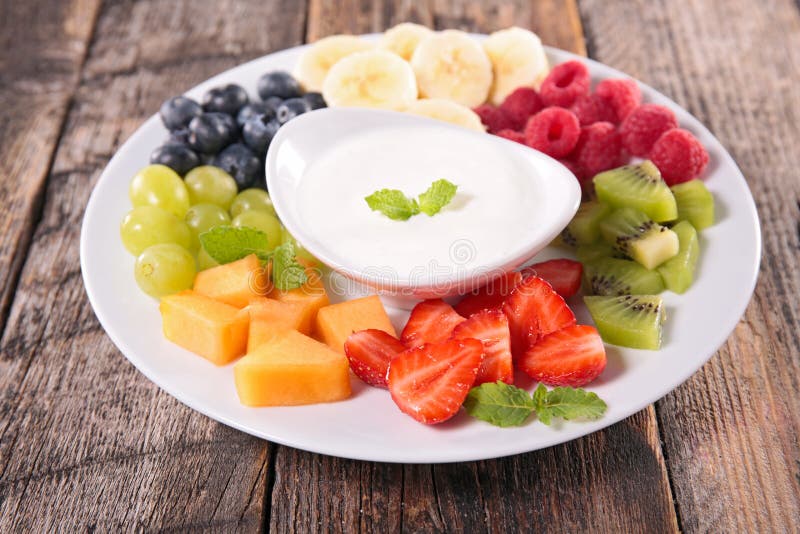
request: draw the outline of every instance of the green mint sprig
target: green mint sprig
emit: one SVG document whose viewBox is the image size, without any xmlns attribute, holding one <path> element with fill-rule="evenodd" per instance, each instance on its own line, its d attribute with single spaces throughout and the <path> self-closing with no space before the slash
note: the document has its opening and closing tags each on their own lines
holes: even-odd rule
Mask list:
<svg viewBox="0 0 800 534">
<path fill-rule="evenodd" d="M 420 213 L 424 213 L 430 216 L 437 214 L 444 207 L 451 202 L 457 191 L 458 186 L 444 179 L 436 180 L 424 193 L 419 195 L 418 199 L 414 199 L 407 196 L 401 191 L 396 189 L 381 189 L 364 198 L 368 206 L 374 211 L 379 211 L 392 220 L 407 220 L 411 217 Z"/>
<path fill-rule="evenodd" d="M 308 278 L 304 267 L 297 260 L 295 249 L 293 243 L 286 242 L 276 248 L 273 253 L 272 276 L 274 286 L 280 290 L 290 290 L 300 287 L 307 282 Z"/>
<path fill-rule="evenodd" d="M 549 390 L 541 383 L 531 396 L 525 390 L 498 380 L 496 383 L 485 383 L 471 389 L 464 404 L 466 412 L 476 418 L 500 427 L 521 426 L 534 411 L 542 423 L 550 425 L 554 417 L 569 420 L 579 419 L 592 420 L 600 418 L 607 409 L 607 404 L 594 393 L 586 391 L 580 388 L 558 387 Z"/>
</svg>

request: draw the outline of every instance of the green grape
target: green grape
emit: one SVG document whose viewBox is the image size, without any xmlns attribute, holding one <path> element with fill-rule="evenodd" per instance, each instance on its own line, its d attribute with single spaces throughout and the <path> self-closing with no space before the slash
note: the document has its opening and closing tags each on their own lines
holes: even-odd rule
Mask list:
<svg viewBox="0 0 800 534">
<path fill-rule="evenodd" d="M 199 251 L 197 255 L 197 263 L 198 271 L 202 271 L 220 265 L 217 261 L 213 259 L 203 247 L 200 247 Z"/>
<path fill-rule="evenodd" d="M 134 207 L 150 205 L 162 208 L 182 219 L 190 206 L 189 194 L 183 181 L 178 174 L 168 167 L 159 164 L 149 165 L 138 172 L 131 181 L 129 189 L 130 199 Z"/>
<path fill-rule="evenodd" d="M 244 212 L 252 210 L 263 211 L 275 216 L 276 213 L 271 200 L 267 192 L 263 190 L 255 188 L 250 188 L 239 193 L 233 201 L 230 207 L 231 216 L 235 217 Z"/>
<path fill-rule="evenodd" d="M 247 226 L 264 232 L 267 235 L 270 251 L 281 244 L 281 227 L 280 223 L 276 217 L 266 212 L 255 210 L 251 210 L 241 213 L 233 219 L 232 225 L 236 227 Z"/>
<path fill-rule="evenodd" d="M 146 249 L 138 256 L 135 266 L 135 279 L 140 288 L 149 295 L 158 298 L 192 288 L 196 272 L 194 257 L 184 248 L 175 244 L 169 243 L 154 245 Z"/>
<path fill-rule="evenodd" d="M 131 253 L 138 256 L 147 248 L 153 245 L 163 243 L 173 243 L 188 249 L 192 244 L 192 235 L 186 223 L 171 213 L 161 208 L 154 206 L 139 206 L 127 213 L 120 226 L 120 234 L 123 245 Z"/>
<path fill-rule="evenodd" d="M 294 246 L 296 253 L 296 255 L 299 259 L 304 260 L 314 265 L 321 265 L 321 262 L 315 257 L 293 237 L 285 227 L 282 227 L 282 237 L 281 244 L 291 242 Z"/>
<path fill-rule="evenodd" d="M 186 223 L 191 231 L 192 237 L 192 250 L 196 250 L 200 248 L 199 235 L 217 226 L 230 224 L 231 220 L 226 210 L 214 204 L 197 204 L 188 209 L 185 219 Z"/>
<path fill-rule="evenodd" d="M 214 166 L 204 165 L 195 168 L 188 172 L 184 179 L 192 205 L 204 203 L 215 204 L 227 210 L 237 195 L 237 186 L 235 180 L 226 172 L 222 169 Z"/>
</svg>

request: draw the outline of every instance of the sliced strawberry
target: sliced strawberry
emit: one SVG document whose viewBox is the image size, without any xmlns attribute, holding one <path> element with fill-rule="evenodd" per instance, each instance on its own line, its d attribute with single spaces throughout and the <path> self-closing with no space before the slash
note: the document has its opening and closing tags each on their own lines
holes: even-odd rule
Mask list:
<svg viewBox="0 0 800 534">
<path fill-rule="evenodd" d="M 501 310 L 483 310 L 472 315 L 453 330 L 453 339 L 477 339 L 483 343 L 483 360 L 475 382 L 476 385 L 500 380 L 509 384 L 513 384 L 513 369 L 508 321 Z"/>
<path fill-rule="evenodd" d="M 543 279 L 549 283 L 558 294 L 565 298 L 571 297 L 577 293 L 580 287 L 582 272 L 582 264 L 576 261 L 567 259 L 555 259 L 531 265 L 520 270 L 524 277 L 534 275 Z"/>
<path fill-rule="evenodd" d="M 433 424 L 447 420 L 457 413 L 474 383 L 482 360 L 483 344 L 475 339 L 453 340 L 437 344 L 427 344 L 407 350 L 399 355 L 391 362 L 388 375 L 388 386 L 393 400 L 402 411 L 422 423 Z"/>
<path fill-rule="evenodd" d="M 401 340 L 406 347 L 411 348 L 418 347 L 426 343 L 440 343 L 449 339 L 455 326 L 466 319 L 458 314 L 451 306 L 440 299 L 432 299 L 421 302 L 414 307 L 407 323 L 401 334 Z"/>
<path fill-rule="evenodd" d="M 557 294 L 546 281 L 536 276 L 531 276 L 520 283 L 506 300 L 502 308 L 508 318 L 511 336 L 512 354 L 516 362 L 535 343 L 537 339 L 555 331 L 575 324 L 576 320 L 574 315 L 561 296 Z"/>
<path fill-rule="evenodd" d="M 372 386 L 386 388 L 388 368 L 391 360 L 407 348 L 397 339 L 384 331 L 375 329 L 368 329 L 353 333 L 347 339 L 344 346 L 345 352 L 353 372 L 366 383 Z"/>
<path fill-rule="evenodd" d="M 586 385 L 593 380 L 604 370 L 607 362 L 605 348 L 598 332 L 593 326 L 575 325 L 559 330 L 543 337 L 525 353 L 519 362 L 520 368 L 535 380 L 553 386 L 565 386 L 578 387 Z"/>
<path fill-rule="evenodd" d="M 523 277 L 520 273 L 512 271 L 499 276 L 480 288 L 468 294 L 455 306 L 455 310 L 464 317 L 468 317 L 477 312 L 489 309 L 498 309 L 502 308 L 504 300 L 521 281 Z"/>
</svg>

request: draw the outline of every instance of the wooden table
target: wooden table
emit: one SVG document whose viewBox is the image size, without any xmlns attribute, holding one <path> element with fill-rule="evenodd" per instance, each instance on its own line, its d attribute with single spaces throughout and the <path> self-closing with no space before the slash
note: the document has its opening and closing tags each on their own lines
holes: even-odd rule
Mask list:
<svg viewBox="0 0 800 534">
<path fill-rule="evenodd" d="M 487 531 L 638 531 L 797 532 L 800 527 L 800 307 L 800 234 L 800 12 L 794 0 L 614 1 L 595 0 L 479 1 L 165 0 L 160 1 L 10 0 L 0 3 L 0 104 L 0 329 L 0 531 L 103 530 L 184 530 Z M 721 350 L 686 383 L 655 404 L 604 431 L 546 450 L 497 460 L 449 465 L 396 465 L 343 460 L 274 445 L 223 426 L 191 410 L 157 388 L 127 362 L 103 332 L 88 304 L 81 280 L 78 248 L 80 223 L 90 191 L 114 151 L 167 98 L 223 70 L 263 54 L 334 33 L 379 31 L 406 19 L 436 27 L 489 31 L 515 24 L 536 30 L 546 43 L 588 55 L 623 70 L 666 93 L 708 125 L 738 161 L 753 190 L 763 226 L 764 252 L 759 284 L 745 316 Z"/>
</svg>

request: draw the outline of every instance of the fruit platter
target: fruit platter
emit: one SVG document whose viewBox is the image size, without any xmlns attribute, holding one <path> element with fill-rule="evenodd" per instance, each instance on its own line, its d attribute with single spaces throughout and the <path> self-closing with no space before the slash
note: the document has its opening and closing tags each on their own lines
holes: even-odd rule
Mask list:
<svg viewBox="0 0 800 534">
<path fill-rule="evenodd" d="M 331 37 L 244 63 L 170 99 L 126 141 L 108 164 L 90 198 L 81 232 L 81 267 L 89 299 L 104 329 L 126 358 L 153 382 L 194 410 L 250 434 L 309 451 L 363 460 L 424 463 L 487 459 L 544 448 L 602 429 L 646 407 L 685 381 L 724 343 L 746 308 L 756 282 L 761 250 L 759 223 L 747 183 L 730 155 L 702 124 L 663 94 L 606 65 L 543 45 L 534 33 L 515 27 L 482 36 L 404 23 L 377 35 Z M 471 264 L 470 276 L 453 277 L 460 285 L 419 284 L 420 276 L 388 276 L 441 264 L 451 269 Z M 296 147 L 317 138 L 309 157 Z M 297 169 L 296 186 L 287 185 L 289 168 Z"/>
</svg>

